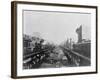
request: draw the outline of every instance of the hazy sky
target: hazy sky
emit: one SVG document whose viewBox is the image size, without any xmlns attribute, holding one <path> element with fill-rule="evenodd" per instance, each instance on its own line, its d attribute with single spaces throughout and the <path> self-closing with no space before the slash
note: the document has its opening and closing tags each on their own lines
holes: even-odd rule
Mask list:
<svg viewBox="0 0 100 80">
<path fill-rule="evenodd" d="M 77 41 L 77 37 L 76 30 L 80 25 L 84 25 L 82 26 L 87 28 L 87 30 L 90 30 L 91 14 L 75 13 L 65 13 L 55 12 L 51 12 L 35 11 L 24 11 L 24 15 L 23 19 L 24 19 L 23 23 L 24 27 L 23 28 L 24 34 L 32 35 L 34 32 L 37 33 L 39 32 L 43 38 L 49 41 L 51 41 L 57 44 L 58 44 L 66 40 L 68 39 L 66 38 L 71 38 L 75 41 Z M 90 37 L 90 35 L 86 35 L 89 37 Z"/>
</svg>

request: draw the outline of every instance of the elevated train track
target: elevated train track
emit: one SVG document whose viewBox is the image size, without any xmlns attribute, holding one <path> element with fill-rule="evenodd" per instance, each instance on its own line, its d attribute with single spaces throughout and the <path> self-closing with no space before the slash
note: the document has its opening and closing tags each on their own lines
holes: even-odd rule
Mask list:
<svg viewBox="0 0 100 80">
<path fill-rule="evenodd" d="M 44 50 L 43 48 L 43 50 L 36 52 L 32 52 L 28 54 L 23 56 L 23 65 L 27 67 L 23 67 L 25 68 L 23 69 L 28 68 L 29 65 L 29 68 L 36 68 L 40 67 L 40 66 L 47 57 L 48 55 L 46 54 L 50 51 L 46 49 Z"/>
<path fill-rule="evenodd" d="M 69 49 L 64 47 L 60 47 L 64 53 L 68 60 L 68 65 L 65 66 L 73 66 L 71 67 L 80 66 L 90 66 L 91 62 L 90 58 L 87 57 L 82 55 L 82 54 Z M 48 53 L 49 53 L 51 52 L 47 49 L 41 49 L 43 50 L 33 53 L 35 52 L 32 52 L 29 54 L 23 56 L 23 62 L 25 66 L 30 66 L 30 68 L 36 68 L 40 67 L 41 64 L 46 60 Z"/>
<path fill-rule="evenodd" d="M 91 62 L 90 58 L 87 57 L 82 55 L 82 54 L 69 49 L 64 47 L 61 47 L 65 55 L 68 59 L 69 64 L 73 64 L 77 66 L 90 66 Z"/>
</svg>

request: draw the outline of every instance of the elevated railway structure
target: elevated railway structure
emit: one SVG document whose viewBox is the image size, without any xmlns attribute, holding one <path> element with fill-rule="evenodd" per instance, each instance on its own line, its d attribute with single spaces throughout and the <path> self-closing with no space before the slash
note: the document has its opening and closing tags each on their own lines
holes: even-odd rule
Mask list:
<svg viewBox="0 0 100 80">
<path fill-rule="evenodd" d="M 90 66 L 91 62 L 90 58 L 83 55 L 79 53 L 74 51 L 67 48 L 61 47 L 65 55 L 68 59 L 68 61 L 69 65 L 76 66 Z"/>
</svg>

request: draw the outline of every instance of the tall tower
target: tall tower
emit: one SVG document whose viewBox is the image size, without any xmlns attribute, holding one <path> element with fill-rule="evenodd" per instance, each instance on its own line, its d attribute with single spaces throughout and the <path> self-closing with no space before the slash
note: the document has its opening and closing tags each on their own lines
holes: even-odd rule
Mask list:
<svg viewBox="0 0 100 80">
<path fill-rule="evenodd" d="M 78 34 L 78 43 L 82 42 L 82 25 L 80 25 L 80 27 L 76 29 L 76 33 Z"/>
</svg>

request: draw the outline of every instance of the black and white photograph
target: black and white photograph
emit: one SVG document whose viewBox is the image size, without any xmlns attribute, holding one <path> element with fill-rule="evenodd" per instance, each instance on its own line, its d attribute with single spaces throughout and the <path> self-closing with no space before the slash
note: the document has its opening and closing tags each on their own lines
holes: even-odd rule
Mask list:
<svg viewBox="0 0 100 80">
<path fill-rule="evenodd" d="M 14 1 L 16 2 L 12 2 L 12 17 L 13 15 L 12 22 L 12 49 L 13 47 L 12 54 L 12 75 L 14 78 L 29 77 L 56 76 L 65 75 L 82 74 L 86 74 L 97 73 L 97 23 L 97 7 L 95 6 L 74 5 L 62 4 L 42 3 L 28 2 L 20 2 Z"/>
<path fill-rule="evenodd" d="M 87 13 L 83 13 L 67 12 L 59 12 L 41 11 L 33 11 L 23 10 L 23 69 L 27 69 L 42 68 L 52 68 L 69 67 L 86 66 L 90 66 L 91 64 L 91 14 Z"/>
</svg>

